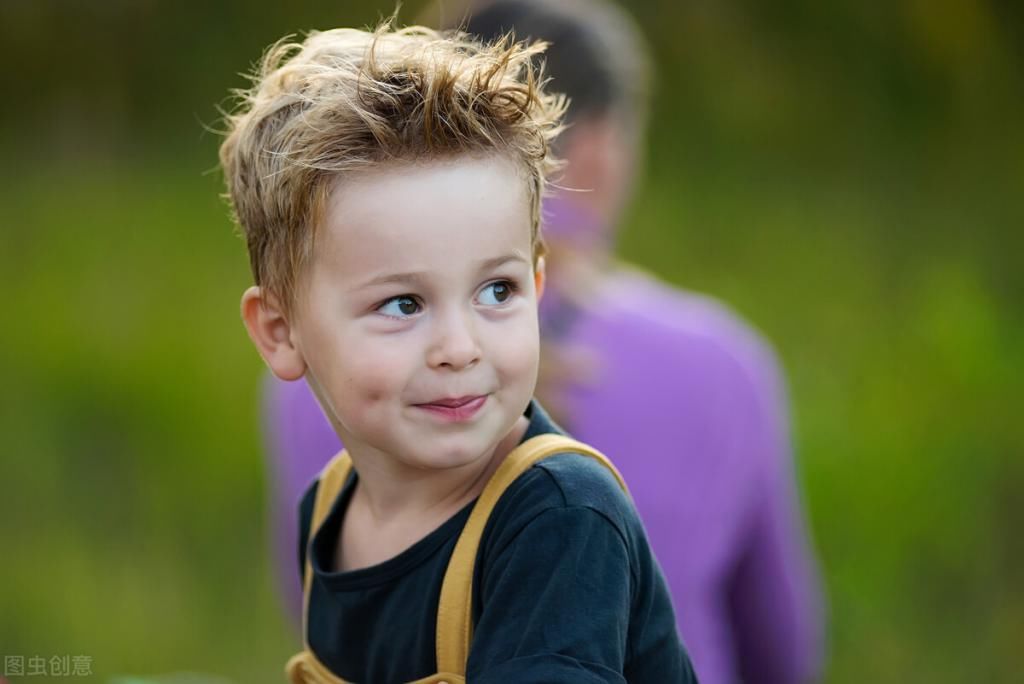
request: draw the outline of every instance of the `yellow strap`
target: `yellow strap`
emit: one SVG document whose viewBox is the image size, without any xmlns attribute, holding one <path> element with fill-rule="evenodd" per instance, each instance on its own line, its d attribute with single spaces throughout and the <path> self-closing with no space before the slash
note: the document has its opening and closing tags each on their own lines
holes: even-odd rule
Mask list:
<svg viewBox="0 0 1024 684">
<path fill-rule="evenodd" d="M 610 461 L 598 451 L 576 440 L 558 434 L 543 434 L 529 439 L 510 452 L 485 486 L 458 540 L 447 568 L 441 591 L 438 609 L 436 636 L 436 654 L 438 670 L 442 672 L 456 672 L 464 675 L 472 636 L 472 579 L 478 547 L 487 521 L 495 505 L 508 486 L 535 463 L 556 453 L 572 452 L 590 456 L 610 470 L 624 491 L 629 492 L 621 475 Z"/>
<path fill-rule="evenodd" d="M 304 593 L 302 626 L 303 632 L 303 642 L 308 652 L 308 613 L 312 582 L 311 551 L 313 538 L 325 519 L 343 487 L 351 469 L 351 459 L 346 450 L 342 450 L 322 469 L 315 498 L 305 556 L 303 585 Z"/>
<path fill-rule="evenodd" d="M 487 521 L 501 495 L 524 472 L 535 463 L 557 453 L 570 452 L 582 454 L 595 459 L 610 471 L 627 494 L 628 490 L 620 473 L 606 457 L 592 447 L 562 435 L 544 434 L 531 438 L 510 452 L 488 482 L 477 501 L 457 542 L 444 577 L 438 607 L 436 637 L 436 659 L 439 672 L 412 684 L 444 683 L 463 684 L 472 633 L 472 579 L 478 547 Z M 285 668 L 292 684 L 346 684 L 317 660 L 308 643 L 308 612 L 312 581 L 311 542 L 348 478 L 352 463 L 344 449 L 329 462 L 321 473 L 312 515 L 304 567 L 303 639 L 306 650 L 291 659 Z"/>
</svg>

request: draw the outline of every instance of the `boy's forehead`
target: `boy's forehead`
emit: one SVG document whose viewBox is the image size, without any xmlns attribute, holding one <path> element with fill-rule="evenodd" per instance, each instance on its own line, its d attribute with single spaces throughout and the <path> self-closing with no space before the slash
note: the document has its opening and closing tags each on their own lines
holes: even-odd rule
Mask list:
<svg viewBox="0 0 1024 684">
<path fill-rule="evenodd" d="M 400 206 L 420 207 L 436 198 L 441 197 L 472 206 L 475 202 L 514 202 L 527 199 L 529 178 L 525 171 L 513 161 L 498 154 L 476 155 L 465 154 L 420 161 L 397 161 L 380 163 L 360 170 L 339 175 L 333 183 L 330 195 L 329 209 L 346 214 L 357 212 L 368 204 L 368 200 L 401 200 Z M 458 205 L 452 205 L 448 209 L 455 210 Z"/>
<path fill-rule="evenodd" d="M 423 163 L 391 163 L 337 179 L 329 196 L 314 258 L 345 268 L 348 273 L 361 274 L 370 271 L 413 268 L 418 264 L 438 266 L 439 261 L 447 261 L 452 267 L 519 252 L 530 258 L 532 237 L 530 201 L 526 177 L 513 162 L 496 155 L 485 157 L 460 157 Z"/>
</svg>

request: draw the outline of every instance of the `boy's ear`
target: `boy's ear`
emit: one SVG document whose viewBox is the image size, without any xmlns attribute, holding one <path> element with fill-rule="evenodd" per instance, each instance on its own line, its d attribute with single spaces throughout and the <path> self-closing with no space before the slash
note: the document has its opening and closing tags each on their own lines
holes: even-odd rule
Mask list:
<svg viewBox="0 0 1024 684">
<path fill-rule="evenodd" d="M 537 260 L 534 270 L 535 288 L 537 300 L 539 301 L 543 295 L 546 280 L 545 267 L 545 258 L 541 255 Z"/>
<path fill-rule="evenodd" d="M 303 357 L 292 341 L 292 328 L 284 314 L 279 301 L 273 294 L 258 286 L 251 286 L 244 292 L 241 301 L 241 315 L 250 337 L 259 352 L 276 377 L 288 381 L 298 380 L 304 375 L 306 367 Z"/>
</svg>

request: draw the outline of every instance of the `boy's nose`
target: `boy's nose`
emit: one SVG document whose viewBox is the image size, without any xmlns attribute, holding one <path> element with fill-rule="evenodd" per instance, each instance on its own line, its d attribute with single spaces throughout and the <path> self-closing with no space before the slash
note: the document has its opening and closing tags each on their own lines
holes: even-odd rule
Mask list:
<svg viewBox="0 0 1024 684">
<path fill-rule="evenodd" d="M 481 351 L 471 314 L 464 312 L 454 312 L 439 319 L 436 335 L 427 355 L 427 363 L 434 368 L 447 367 L 457 370 L 471 366 L 479 360 Z"/>
</svg>

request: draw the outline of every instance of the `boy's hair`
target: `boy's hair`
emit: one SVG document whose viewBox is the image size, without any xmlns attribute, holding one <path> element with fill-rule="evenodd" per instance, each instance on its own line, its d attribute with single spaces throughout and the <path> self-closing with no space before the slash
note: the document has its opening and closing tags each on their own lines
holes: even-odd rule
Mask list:
<svg viewBox="0 0 1024 684">
<path fill-rule="evenodd" d="M 236 111 L 226 116 L 227 131 L 219 152 L 230 203 L 245 238 L 255 283 L 277 296 L 286 315 L 294 308 L 302 269 L 308 264 L 331 187 L 339 176 L 391 162 L 412 162 L 470 154 L 502 154 L 517 164 L 525 175 L 532 211 L 531 239 L 535 261 L 544 251 L 539 233 L 540 201 L 548 177 L 559 165 L 550 150 L 567 106 L 564 96 L 547 93 L 535 58 L 545 50 L 546 43 L 516 43 L 508 36 L 484 44 L 460 32 L 441 32 L 422 27 L 394 29 L 390 19 L 372 31 L 341 29 L 310 33 L 302 43 L 280 41 L 267 51 L 252 78 L 253 87 L 235 92 L 241 100 Z"/>
</svg>

